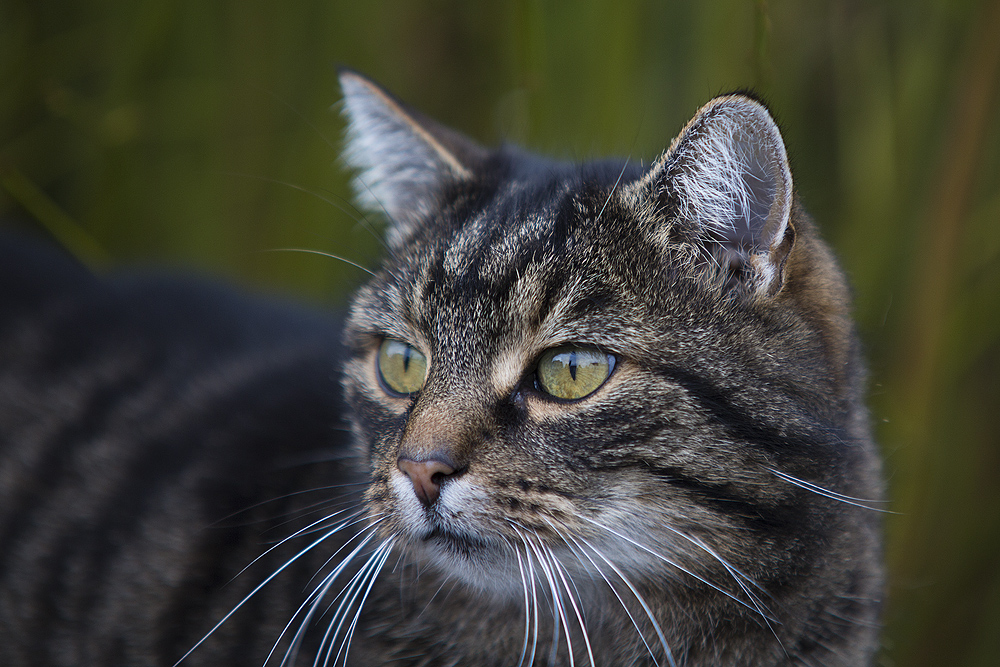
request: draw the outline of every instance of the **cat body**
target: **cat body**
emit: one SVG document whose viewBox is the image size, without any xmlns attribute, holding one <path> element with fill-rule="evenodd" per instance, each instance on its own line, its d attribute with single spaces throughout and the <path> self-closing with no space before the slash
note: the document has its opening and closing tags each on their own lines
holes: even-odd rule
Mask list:
<svg viewBox="0 0 1000 667">
<path fill-rule="evenodd" d="M 722 96 L 703 107 L 661 158 L 648 167 L 617 160 L 571 166 L 508 149 L 486 150 L 406 107 L 362 76 L 346 70 L 341 76 L 349 122 L 347 160 L 357 169 L 360 199 L 389 217 L 386 262 L 356 294 L 344 324 L 194 283 L 128 276 L 99 280 L 17 246 L 9 249 L 0 346 L 0 491 L 4 496 L 3 547 L 0 657 L 5 664 L 219 664 L 483 665 L 865 665 L 874 651 L 881 595 L 879 467 L 862 400 L 864 376 L 842 274 L 795 198 L 781 136 L 763 105 L 745 95 Z"/>
</svg>

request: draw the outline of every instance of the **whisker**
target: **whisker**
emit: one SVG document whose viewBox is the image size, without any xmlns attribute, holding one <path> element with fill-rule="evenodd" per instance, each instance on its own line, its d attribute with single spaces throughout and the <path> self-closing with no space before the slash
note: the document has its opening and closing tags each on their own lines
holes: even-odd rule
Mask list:
<svg viewBox="0 0 1000 667">
<path fill-rule="evenodd" d="M 567 645 L 567 652 L 570 667 L 575 667 L 575 652 L 572 645 L 571 629 L 567 612 L 558 580 L 551 573 L 554 569 L 554 565 L 551 561 L 552 554 L 545 545 L 540 543 L 539 545 L 546 557 L 547 567 L 550 573 L 548 576 L 553 587 L 553 595 L 558 601 L 558 612 L 563 634 L 565 636 Z M 554 650 L 551 654 L 553 660 L 557 657 Z"/>
<path fill-rule="evenodd" d="M 870 506 L 864 503 L 886 503 L 886 500 L 877 500 L 856 498 L 838 493 L 815 484 L 798 478 L 773 468 L 767 468 L 770 472 L 781 479 L 801 488 L 809 491 L 821 496 L 850 505 L 873 511 L 892 514 L 896 514 L 896 512 L 880 508 Z"/>
<path fill-rule="evenodd" d="M 339 499 L 328 499 L 298 508 L 294 513 L 289 512 L 283 521 L 277 523 L 262 533 L 262 537 L 288 525 L 296 521 L 318 513 L 326 512 L 339 505 L 347 505 L 356 506 L 358 503 L 356 499 L 351 499 L 341 498 Z M 350 509 L 346 507 L 335 511 L 327 515 L 328 519 Z M 319 525 L 306 530 L 303 534 L 307 534 L 325 529 Z M 273 520 L 279 517 L 272 517 Z M 322 523 L 322 518 L 318 523 Z"/>
<path fill-rule="evenodd" d="M 604 211 L 609 203 L 623 176 L 628 166 L 630 157 L 626 159 L 621 171 L 614 184 L 595 221 L 595 224 L 600 221 Z"/>
<path fill-rule="evenodd" d="M 659 664 L 643 633 L 640 629 L 630 610 L 615 587 L 597 564 L 585 551 L 579 544 L 576 538 L 569 536 L 577 546 L 575 548 L 567 542 L 567 544 L 575 553 L 580 552 L 590 562 L 591 566 L 601 577 L 618 600 L 640 638 L 651 658 L 655 666 L 659 667 Z"/>
<path fill-rule="evenodd" d="M 322 448 L 309 451 L 280 457 L 275 465 L 276 469 L 285 470 L 303 466 L 325 463 L 341 463 L 348 461 L 361 465 L 356 452 L 352 451 L 331 451 L 327 448 Z M 351 428 L 344 426 L 331 426 L 328 430 L 347 434 L 351 434 Z M 359 485 L 366 485 L 367 481 L 349 483 Z"/>
<path fill-rule="evenodd" d="M 324 568 L 330 564 L 336 559 L 337 555 L 347 547 L 350 541 L 348 541 L 331 554 L 306 584 L 308 586 L 319 573 Z M 380 514 L 378 519 L 374 520 L 368 525 L 361 529 L 355 536 L 355 538 L 365 533 L 366 531 L 371 532 L 385 519 L 384 515 Z M 365 517 L 353 521 L 351 525 L 356 525 L 367 520 Z M 353 558 L 353 553 L 347 558 Z M 341 566 L 338 563 L 338 568 Z"/>
<path fill-rule="evenodd" d="M 369 593 L 391 552 L 394 542 L 386 539 L 372 554 L 348 585 L 337 597 L 344 596 L 328 627 L 312 667 L 318 667 L 320 655 L 324 655 L 324 646 L 327 642 L 327 637 L 330 637 L 330 648 L 326 649 L 323 661 L 324 667 L 329 664 L 331 655 L 333 655 L 333 644 L 360 594 L 362 597 L 353 620 L 340 642 L 340 647 L 333 659 L 334 666 L 339 662 L 342 654 L 344 658 L 344 665 L 347 665 L 347 655 L 357 622 Z M 365 594 L 360 592 L 365 587 Z"/>
<path fill-rule="evenodd" d="M 348 636 L 344 645 L 344 654 L 343 665 L 346 667 L 347 663 L 347 658 L 351 642 L 364 605 L 368 598 L 375 582 L 390 554 L 394 542 L 388 541 L 384 546 L 384 552 L 379 562 L 370 575 L 366 590 L 358 604 L 357 610 L 348 632 Z"/>
<path fill-rule="evenodd" d="M 368 572 L 379 557 L 378 549 L 368 556 L 368 558 L 355 574 L 327 606 L 324 615 L 340 600 L 323 636 L 314 659 L 313 666 L 317 667 L 322 656 L 323 664 L 327 665 L 333 652 L 334 644 L 346 619 L 346 611 L 352 607 L 366 579 Z"/>
<path fill-rule="evenodd" d="M 343 213 L 360 225 L 379 243 L 387 250 L 389 249 L 382 237 L 374 228 L 371 222 L 364 213 L 357 208 L 350 200 L 342 198 L 332 193 L 325 195 L 316 190 L 294 183 L 273 178 L 246 173 L 230 171 L 222 171 L 223 175 L 257 180 L 282 186 L 305 193 L 322 201 Z M 330 197 L 336 197 L 336 200 Z"/>
<path fill-rule="evenodd" d="M 659 623 L 656 619 L 647 603 L 635 587 L 618 567 L 599 550 L 587 541 L 583 540 L 586 545 L 612 569 L 619 578 L 629 589 L 642 607 L 647 617 L 652 624 L 657 635 L 661 645 L 665 651 L 668 662 L 671 667 L 676 667 L 676 663 L 665 637 L 665 635 Z M 651 648 L 646 644 L 647 649 Z M 646 643 L 643 636 L 644 645 Z"/>
<path fill-rule="evenodd" d="M 771 624 L 780 622 L 770 612 L 760 599 L 745 585 L 744 581 L 766 593 L 766 590 L 749 577 L 733 566 L 700 539 L 689 535 L 671 526 L 664 526 L 670 531 L 694 544 L 709 554 L 726 569 L 728 573 L 747 596 L 750 601 L 784 651 L 784 646 Z"/>
<path fill-rule="evenodd" d="M 764 590 L 761 586 L 729 563 L 701 540 L 688 535 L 672 526 L 664 525 L 666 529 L 700 548 L 720 563 L 751 602 L 748 604 L 731 593 L 688 570 L 612 529 L 590 519 L 586 519 L 592 523 L 630 542 L 634 545 L 661 559 L 730 598 L 748 609 L 758 614 L 777 641 L 783 652 L 787 652 L 772 623 L 780 623 L 777 619 L 756 595 L 747 587 L 746 582 L 760 590 Z"/>
<path fill-rule="evenodd" d="M 532 643 L 531 656 L 528 663 L 529 667 L 531 667 L 534 663 L 538 643 L 539 633 L 538 594 L 536 584 L 537 577 L 527 543 L 522 534 L 522 541 L 525 545 L 525 552 L 529 573 L 529 581 L 531 589 L 532 607 Z"/>
<path fill-rule="evenodd" d="M 210 524 L 213 527 L 232 525 L 225 522 L 251 511 L 284 500 L 307 494 L 333 490 L 353 486 L 361 487 L 367 485 L 367 482 L 359 482 L 355 483 L 348 483 L 318 487 L 291 492 L 272 497 L 268 499 L 254 503 L 218 519 Z M 327 498 L 322 501 L 297 508 L 293 512 L 297 514 L 303 511 L 326 504 L 332 504 L 336 502 L 349 502 L 342 499 Z M 277 517 L 267 517 L 241 523 L 237 525 L 252 525 L 269 521 Z"/>
<path fill-rule="evenodd" d="M 276 640 L 264 664 L 268 661 L 276 650 L 278 645 L 302 610 L 309 606 L 308 612 L 304 615 L 285 655 L 281 664 L 294 664 L 303 636 L 308 625 L 326 594 L 337 578 L 374 537 L 377 522 L 365 527 L 352 540 L 362 535 L 365 531 L 369 533 L 331 572 L 324 576 L 291 617 Z M 351 542 L 349 541 L 341 547 L 321 566 L 320 570 L 332 561 Z"/>
<path fill-rule="evenodd" d="M 178 660 L 174 663 L 173 667 L 177 667 L 185 660 L 258 592 L 284 571 L 306 554 L 341 530 L 345 524 L 341 524 L 328 531 L 289 559 L 266 578 L 259 584 L 227 613 L 196 643 Z M 269 552 L 279 545 L 274 545 Z M 254 562 L 260 559 L 259 556 Z"/>
<path fill-rule="evenodd" d="M 734 579 L 741 588 L 752 600 L 755 599 L 755 595 L 745 587 L 744 582 L 766 593 L 767 591 L 759 584 L 750 577 L 730 564 L 715 551 L 699 538 L 687 534 L 680 530 L 669 525 L 663 525 L 664 528 L 701 549 L 710 555 L 721 564 Z"/>
<path fill-rule="evenodd" d="M 310 622 L 322 600 L 336 579 L 336 573 L 330 573 L 324 577 L 293 614 L 275 642 L 266 660 L 265 665 L 276 650 L 282 638 L 302 611 L 308 606 L 309 610 L 302 618 L 295 633 L 292 638 L 279 667 L 286 665 L 293 665 L 297 658 L 303 638 Z M 373 535 L 369 535 L 357 548 L 362 548 L 369 542 Z M 343 563 L 350 563 L 356 551 L 344 559 Z"/>
<path fill-rule="evenodd" d="M 524 640 L 521 653 L 517 667 L 522 667 L 525 658 L 527 654 L 528 640 L 529 641 L 531 620 L 529 594 L 524 565 L 519 551 L 515 546 L 511 546 L 517 558 L 518 566 L 524 592 L 525 612 L 525 623 Z"/>
<path fill-rule="evenodd" d="M 650 554 L 682 572 L 692 577 L 720 593 L 730 598 L 739 604 L 753 611 L 758 611 L 732 593 L 709 581 L 679 564 L 609 527 L 587 517 L 580 517 L 590 523 L 609 532 L 617 537 Z M 682 534 L 679 535 L 686 537 Z"/>
<path fill-rule="evenodd" d="M 576 600 L 570 587 L 567 581 L 567 576 L 571 582 L 573 578 L 566 573 L 565 569 L 559 561 L 555 554 L 550 548 L 546 547 L 546 549 L 549 554 L 553 566 L 561 581 L 569 599 L 583 636 L 585 646 L 587 650 L 591 667 L 595 667 L 594 658 L 586 625 Z M 576 595 L 579 596 L 579 590 Z"/>
<path fill-rule="evenodd" d="M 290 111 L 308 128 L 313 131 L 318 138 L 329 148 L 335 152 L 339 152 L 340 149 L 337 144 L 333 141 L 321 130 L 300 110 L 293 104 L 273 90 L 262 86 L 252 86 L 267 95 Z"/>
<path fill-rule="evenodd" d="M 562 531 L 548 519 L 543 517 L 552 530 L 559 536 L 584 567 L 589 570 L 580 555 L 583 555 L 608 586 L 617 598 L 647 650 L 655 665 L 659 665 L 652 650 L 627 606 L 615 587 L 597 564 L 586 552 L 579 543 L 578 539 L 567 531 Z M 584 541 L 595 553 L 599 553 L 595 547 Z M 670 655 L 669 649 L 663 640 L 663 646 L 668 655 Z M 650 614 L 650 620 L 656 625 L 659 633 L 658 624 Z M 633 588 L 633 593 L 639 597 Z"/>
<path fill-rule="evenodd" d="M 273 248 L 264 250 L 263 252 L 297 252 L 322 256 L 335 259 L 343 262 L 361 270 L 373 277 L 377 277 L 376 274 L 367 268 L 357 263 L 332 253 L 312 249 L 296 248 Z"/>
<path fill-rule="evenodd" d="M 331 647 L 338 633 L 343 621 L 337 625 L 337 631 L 330 638 L 330 630 L 347 603 L 347 609 L 352 606 L 357 593 L 352 596 L 352 592 L 357 588 L 357 582 L 364 579 L 382 550 L 388 544 L 392 542 L 387 540 L 380 545 L 369 557 L 349 581 L 327 606 L 324 612 L 328 611 L 338 599 L 344 598 L 333 617 L 322 639 L 314 659 L 314 667 L 318 665 L 324 646 L 329 643 Z M 303 618 L 293 644 L 295 652 L 287 652 L 282 664 L 294 664 L 305 631 L 327 593 L 336 579 L 346 566 L 374 536 L 373 532 L 332 572 L 323 579 L 322 590 L 317 587 L 310 596 L 313 600 L 309 611 Z M 324 663 L 329 660 L 329 652 Z"/>
<path fill-rule="evenodd" d="M 558 583 L 552 572 L 552 566 L 547 559 L 551 554 L 542 543 L 539 537 L 535 534 L 537 545 L 528 540 L 528 544 L 534 552 L 548 584 L 552 595 L 554 624 L 553 633 L 553 639 L 549 662 L 554 665 L 557 658 L 559 639 L 559 631 L 562 630 L 566 640 L 570 667 L 575 667 L 575 659 L 567 614 Z"/>
<path fill-rule="evenodd" d="M 384 215 L 386 220 L 391 222 L 393 219 L 386 208 L 383 202 L 376 196 L 367 183 L 363 181 L 360 175 L 355 175 L 355 181 L 363 186 L 374 201 L 377 202 Z M 383 247 L 385 247 L 391 257 L 396 258 L 396 253 L 387 244 L 383 242 Z"/>
<path fill-rule="evenodd" d="M 346 613 L 353 605 L 371 570 L 380 557 L 382 550 L 389 541 L 382 543 L 376 550 L 371 553 L 366 561 L 355 574 L 327 606 L 326 612 L 339 600 L 341 600 L 329 623 L 318 648 L 313 665 L 317 667 L 322 655 L 324 665 L 328 665 L 334 644 L 346 619 Z M 334 665 L 339 659 L 339 650 Z"/>
<path fill-rule="evenodd" d="M 549 657 L 549 664 L 554 666 L 557 655 L 560 633 L 560 610 L 559 597 L 549 570 L 537 546 L 533 543 L 527 533 L 521 533 L 527 552 L 528 548 L 534 556 L 548 586 L 552 598 L 553 620 L 553 634 Z M 536 629 L 537 633 L 537 605 L 536 607 Z M 532 581 L 532 590 L 535 590 L 534 581 Z M 532 567 L 532 576 L 536 575 Z M 571 653 L 570 660 L 573 659 Z"/>
<path fill-rule="evenodd" d="M 444 588 L 448 583 L 447 579 L 443 578 L 440 584 L 435 591 L 429 598 L 417 618 L 421 617 L 430 607 L 434 600 L 437 596 Z"/>
<path fill-rule="evenodd" d="M 328 529 L 319 527 L 341 513 L 348 510 L 344 509 L 322 518 L 300 529 L 291 535 L 277 542 L 255 558 L 237 573 L 230 581 L 231 582 L 240 576 L 261 559 L 265 557 L 271 552 L 294 538 L 307 534 Z M 338 525 L 333 528 L 329 535 L 339 531 L 350 525 L 356 525 L 357 522 L 351 522 L 362 514 L 364 510 L 359 510 L 345 519 Z"/>
</svg>

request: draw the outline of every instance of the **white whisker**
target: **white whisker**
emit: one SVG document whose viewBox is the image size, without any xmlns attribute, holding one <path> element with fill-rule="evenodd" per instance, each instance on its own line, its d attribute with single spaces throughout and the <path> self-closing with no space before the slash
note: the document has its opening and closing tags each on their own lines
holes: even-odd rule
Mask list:
<svg viewBox="0 0 1000 667">
<path fill-rule="evenodd" d="M 894 514 L 892 511 L 867 505 L 866 503 L 884 503 L 889 501 L 856 498 L 838 493 L 815 484 L 798 478 L 773 468 L 767 468 L 770 472 L 781 479 L 801 488 L 809 491 L 821 496 L 850 505 L 873 511 Z"/>
<path fill-rule="evenodd" d="M 383 568 L 391 552 L 393 542 L 389 541 L 383 545 L 384 552 L 381 558 L 369 575 L 367 587 L 359 602 L 353 619 L 348 631 L 343 647 L 343 665 L 346 667 L 348 654 L 351 642 L 364 605 L 369 596 L 376 579 Z"/>
<path fill-rule="evenodd" d="M 331 648 L 325 652 L 324 666 L 329 661 L 329 654 L 332 650 L 333 643 L 338 635 L 343 622 L 341 615 L 345 608 L 350 608 L 356 596 L 356 591 L 359 587 L 358 582 L 364 579 L 367 573 L 378 558 L 382 550 L 388 542 L 383 542 L 375 551 L 369 554 L 368 558 L 355 574 L 327 606 L 324 614 L 339 600 L 341 600 L 321 641 L 314 660 L 314 667 L 319 664 L 320 656 L 324 655 L 324 649 L 329 642 Z M 309 614 L 309 618 L 313 615 L 325 594 L 325 589 L 322 594 L 317 596 Z M 348 557 L 348 561 L 357 554 L 357 550 Z M 306 618 L 300 627 L 305 627 Z M 337 618 L 341 618 L 341 623 L 337 624 Z M 328 576 L 326 579 L 332 582 L 332 578 Z M 336 624 L 336 630 L 330 635 Z"/>
<path fill-rule="evenodd" d="M 569 631 L 568 619 L 560 591 L 550 565 L 547 561 L 547 551 L 536 534 L 535 537 L 537 544 L 529 538 L 524 541 L 531 548 L 546 580 L 552 597 L 553 613 L 553 637 L 549 660 L 550 665 L 554 665 L 557 658 L 561 629 L 567 640 L 569 660 L 571 667 L 575 665 L 571 637 Z"/>
<path fill-rule="evenodd" d="M 348 546 L 348 541 L 331 554 L 313 576 L 306 584 L 308 586 L 320 571 L 334 560 L 338 554 Z M 381 517 L 373 521 L 360 530 L 355 537 L 362 535 L 366 531 L 372 531 L 377 525 L 383 521 L 385 517 Z M 351 525 L 355 525 L 367 521 L 367 517 L 355 520 Z M 353 552 L 349 558 L 354 555 Z M 341 564 L 336 567 L 340 568 Z"/>
<path fill-rule="evenodd" d="M 643 633 L 629 609 L 616 588 L 593 559 L 585 552 L 578 542 L 574 553 L 578 551 L 584 555 L 590 563 L 592 568 L 598 573 L 618 600 L 636 631 L 656 667 L 659 667 L 659 663 L 656 658 Z M 571 538 L 575 542 L 577 542 L 576 538 Z"/>
<path fill-rule="evenodd" d="M 525 623 L 524 640 L 521 653 L 517 667 L 522 667 L 527 651 L 528 642 L 530 634 L 530 629 L 531 619 L 529 593 L 524 564 L 519 551 L 515 544 L 512 548 L 517 558 L 518 566 L 524 592 L 525 614 Z"/>
<path fill-rule="evenodd" d="M 586 647 L 591 667 L 595 667 L 594 658 L 592 649 L 589 638 L 589 634 L 582 614 L 568 582 L 567 581 L 567 576 L 571 582 L 573 577 L 570 577 L 551 549 L 546 547 L 551 559 L 552 564 L 561 581 L 566 592 L 582 633 L 585 646 Z M 575 582 L 572 587 L 575 589 Z M 579 596 L 579 590 L 576 595 Z"/>
<path fill-rule="evenodd" d="M 668 662 L 671 667 L 677 667 L 662 629 L 645 600 L 634 586 L 617 566 L 600 551 L 591 544 L 584 540 L 585 544 L 612 569 L 619 578 L 629 589 L 642 607 L 647 617 L 652 624 L 660 642 L 666 654 Z M 642 639 L 648 650 L 650 649 L 644 638 Z M 649 654 L 653 655 L 651 649 Z M 633 617 L 629 614 L 630 619 Z"/>
<path fill-rule="evenodd" d="M 375 534 L 374 530 L 375 524 L 366 527 L 354 537 L 359 537 L 367 530 L 368 534 L 347 556 L 343 558 L 331 572 L 324 576 L 291 617 L 289 621 L 278 636 L 264 664 L 269 660 L 292 624 L 302 611 L 308 606 L 309 610 L 302 618 L 286 652 L 281 664 L 293 664 L 299 648 L 304 632 L 326 594 L 337 578 L 373 538 Z M 320 569 L 330 563 L 350 542 L 350 540 L 332 554 Z"/>
<path fill-rule="evenodd" d="M 615 182 L 595 221 L 595 223 L 600 221 L 601 218 L 615 191 L 620 183 L 629 163 L 629 159 L 627 158 Z"/>
<path fill-rule="evenodd" d="M 281 501 L 311 493 L 324 492 L 354 486 L 364 486 L 367 482 L 358 482 L 354 483 L 346 483 L 312 488 L 285 493 L 247 506 L 209 524 L 214 527 L 233 525 L 228 522 L 232 519 L 248 513 L 252 510 L 268 506 Z M 312 512 L 306 512 L 317 507 L 330 506 L 337 504 L 344 504 L 355 501 L 344 498 L 324 498 L 323 500 L 296 508 L 285 513 L 237 523 L 235 525 L 251 525 L 268 522 L 277 517 L 286 516 L 298 517 Z"/>
<path fill-rule="evenodd" d="M 331 253 L 312 249 L 294 248 L 271 248 L 264 252 L 295 252 L 318 255 L 339 260 L 363 271 L 376 278 L 376 274 L 367 268 L 355 262 Z"/>
<path fill-rule="evenodd" d="M 761 586 L 729 563 L 701 540 L 688 535 L 677 529 L 665 524 L 663 527 L 706 552 L 720 564 L 732 578 L 749 600 L 748 604 L 731 593 L 659 554 L 610 528 L 587 518 L 593 524 L 603 528 L 679 569 L 759 615 L 786 654 L 785 648 L 772 624 L 780 622 L 770 612 L 757 595 L 748 588 L 744 581 L 759 589 L 764 590 Z"/>
<path fill-rule="evenodd" d="M 734 567 L 700 539 L 689 535 L 671 526 L 664 526 L 670 531 L 694 544 L 709 554 L 725 568 L 727 572 L 748 597 L 752 604 L 784 651 L 784 647 L 776 632 L 771 624 L 780 622 L 770 612 L 757 595 L 752 592 L 744 582 L 746 582 L 760 590 L 766 592 L 763 588 L 752 579 Z"/>
<path fill-rule="evenodd" d="M 737 597 L 732 593 L 709 581 L 679 564 L 628 537 L 617 531 L 594 520 L 587 517 L 580 517 L 590 523 L 609 532 L 617 537 L 650 554 L 682 572 L 694 578 L 707 586 L 728 597 L 743 606 L 754 611 L 759 611 L 753 607 Z M 682 534 L 679 535 L 686 537 Z"/>
<path fill-rule="evenodd" d="M 341 530 L 345 524 L 340 524 L 322 535 L 289 559 L 266 578 L 259 584 L 227 613 L 196 643 L 178 660 L 174 663 L 173 667 L 177 667 L 226 622 L 257 593 L 280 574 L 303 556 Z"/>
<path fill-rule="evenodd" d="M 528 663 L 529 667 L 533 665 L 537 649 L 539 632 L 538 593 L 536 586 L 536 581 L 537 577 L 528 547 L 525 541 L 525 554 L 529 571 L 529 580 L 531 588 L 532 606 L 532 624 L 533 628 L 531 656 Z"/>
<path fill-rule="evenodd" d="M 584 567 L 589 570 L 582 557 L 586 558 L 593 570 L 597 572 L 616 597 L 640 637 L 655 665 L 659 665 L 650 647 L 638 625 L 618 591 L 594 560 L 590 557 L 582 547 L 579 540 L 567 531 L 561 531 L 552 522 L 545 519 L 550 528 L 559 536 Z M 598 550 L 584 540 L 582 541 L 595 552 L 604 557 Z M 670 652 L 664 641 L 664 648 L 669 656 Z M 656 620 L 650 616 L 650 620 L 658 627 Z"/>
<path fill-rule="evenodd" d="M 330 520 L 339 514 L 348 510 L 345 509 L 326 516 L 302 528 L 273 545 L 266 550 L 241 569 L 232 579 L 233 581 L 272 551 L 278 548 L 287 542 L 295 538 L 316 530 L 325 530 L 322 528 L 317 529 L 317 527 Z M 335 533 L 350 524 L 351 521 L 363 513 L 359 510 L 348 517 L 334 529 Z"/>
</svg>

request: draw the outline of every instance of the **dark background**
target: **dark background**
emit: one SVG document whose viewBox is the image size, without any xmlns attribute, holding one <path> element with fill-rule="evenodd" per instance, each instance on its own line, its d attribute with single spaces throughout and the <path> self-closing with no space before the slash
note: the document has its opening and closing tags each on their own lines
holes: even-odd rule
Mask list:
<svg viewBox="0 0 1000 667">
<path fill-rule="evenodd" d="M 0 0 L 0 220 L 50 236 L 98 269 L 126 264 L 166 265 L 213 273 L 258 289 L 336 307 L 364 276 L 358 269 L 329 258 L 271 249 L 304 248 L 334 253 L 366 266 L 375 263 L 379 245 L 355 219 L 339 157 L 341 129 L 335 67 L 342 63 L 364 71 L 422 110 L 488 144 L 507 140 L 573 160 L 612 153 L 653 160 L 696 109 L 715 94 L 749 86 L 766 97 L 784 130 L 798 190 L 841 258 L 856 291 L 857 317 L 870 358 L 872 418 L 884 451 L 894 514 L 886 516 L 891 593 L 880 665 L 1000 665 L 1000 209 L 1000 2 L 972 0 L 822 1 L 783 0 L 451 1 L 92 1 Z"/>
</svg>

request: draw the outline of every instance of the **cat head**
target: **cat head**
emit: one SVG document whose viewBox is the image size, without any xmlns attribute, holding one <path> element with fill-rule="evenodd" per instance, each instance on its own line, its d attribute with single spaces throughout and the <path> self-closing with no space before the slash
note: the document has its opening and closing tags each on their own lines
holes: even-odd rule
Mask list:
<svg viewBox="0 0 1000 667">
<path fill-rule="evenodd" d="M 352 355 L 344 376 L 357 436 L 373 476 L 366 498 L 371 519 L 410 553 L 471 586 L 501 596 L 522 594 L 525 567 L 587 573 L 592 580 L 615 578 L 636 585 L 694 587 L 750 605 L 743 587 L 810 568 L 822 557 L 820 534 L 841 524 L 841 505 L 795 481 L 864 495 L 854 470 L 868 461 L 868 449 L 839 446 L 868 437 L 858 429 L 858 375 L 844 286 L 833 260 L 796 204 L 782 136 L 764 104 L 746 95 L 723 95 L 704 105 L 659 158 L 646 167 L 622 159 L 568 165 L 506 147 L 491 151 L 415 112 L 357 72 L 341 73 L 348 128 L 347 155 L 361 202 L 388 219 L 388 259 L 353 302 L 345 336 Z"/>
</svg>

